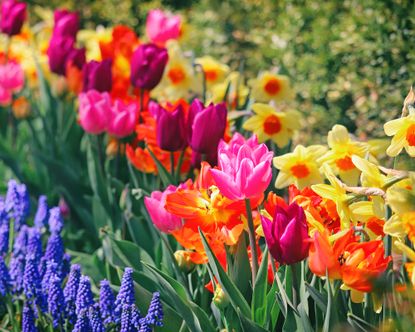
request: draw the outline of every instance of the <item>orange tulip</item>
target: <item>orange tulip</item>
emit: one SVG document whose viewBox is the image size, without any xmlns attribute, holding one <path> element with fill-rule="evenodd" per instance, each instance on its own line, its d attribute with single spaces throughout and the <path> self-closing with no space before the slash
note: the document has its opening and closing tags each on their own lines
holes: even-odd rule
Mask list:
<svg viewBox="0 0 415 332">
<path fill-rule="evenodd" d="M 372 291 L 373 286 L 372 284 L 373 280 L 380 276 L 386 269 L 391 260 L 390 256 L 384 258 L 384 251 L 383 242 L 379 240 L 360 243 L 353 243 L 347 246 L 344 256 L 345 260 L 342 268 L 343 280 L 344 284 L 353 289 L 363 292 L 368 292 Z"/>
</svg>

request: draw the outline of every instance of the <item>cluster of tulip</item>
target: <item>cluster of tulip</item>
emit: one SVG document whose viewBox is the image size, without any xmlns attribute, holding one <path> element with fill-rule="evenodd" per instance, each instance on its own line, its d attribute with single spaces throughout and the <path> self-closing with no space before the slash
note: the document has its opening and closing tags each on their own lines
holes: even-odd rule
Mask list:
<svg viewBox="0 0 415 332">
<path fill-rule="evenodd" d="M 388 149 L 380 140 L 359 141 L 350 134 L 345 126 L 334 125 L 327 138 L 327 144 L 291 147 L 301 127 L 301 114 L 293 109 L 290 102 L 295 96 L 288 77 L 269 70 L 248 81 L 238 72 L 208 56 L 195 58 L 182 51 L 183 23 L 181 17 L 153 9 L 147 16 L 145 43 L 128 27 L 119 25 L 109 29 L 79 30 L 79 14 L 59 9 L 54 14 L 53 30 L 45 50 L 50 71 L 49 80 L 63 83 L 65 89 L 57 89 L 56 94 L 64 98 L 62 91 L 76 97 L 78 123 L 85 133 L 107 138 L 107 154 L 113 157 L 112 143 L 116 146 L 117 160 L 125 153 L 125 160 L 137 170 L 129 169 L 128 178 L 145 193 L 136 199 L 143 220 L 146 211 L 159 236 L 171 255 L 172 276 L 160 256 L 163 251 L 157 248 L 154 260 L 160 262 L 160 271 L 155 272 L 161 291 L 161 298 L 180 314 L 190 330 L 211 329 L 211 321 L 215 320 L 229 331 L 244 326 L 244 330 L 255 331 L 302 328 L 308 331 L 312 325 L 329 330 L 337 323 L 346 321 L 356 328 L 384 324 L 386 319 L 400 317 L 397 295 L 408 276 L 415 287 L 415 174 L 409 171 L 396 169 L 398 155 L 405 149 L 410 158 L 415 156 L 415 94 L 411 91 L 405 101 L 401 117 L 384 124 L 385 134 L 393 137 Z M 26 5 L 14 0 L 5 0 L 1 9 L 1 30 L 11 40 L 0 68 L 0 105 L 10 105 L 30 74 L 12 45 L 25 20 Z M 128 236 L 123 229 L 113 236 L 127 249 L 135 235 L 132 227 Z M 207 307 L 204 287 L 214 293 L 213 300 L 217 308 Z M 106 191 L 93 184 L 94 200 L 103 192 L 115 192 L 114 187 Z M 251 281 L 243 284 L 240 270 L 245 266 Z M 394 157 L 393 167 L 382 167 L 389 164 L 387 156 Z M 334 321 L 333 307 L 339 308 L 338 320 Z M 379 292 L 377 286 L 383 282 L 389 286 Z M 127 176 L 110 182 L 118 185 Z M 137 173 L 141 182 L 134 181 Z M 195 287 L 203 282 L 202 290 Z M 137 270 L 144 274 L 141 264 Z M 176 283 L 176 276 L 183 284 Z"/>
</svg>

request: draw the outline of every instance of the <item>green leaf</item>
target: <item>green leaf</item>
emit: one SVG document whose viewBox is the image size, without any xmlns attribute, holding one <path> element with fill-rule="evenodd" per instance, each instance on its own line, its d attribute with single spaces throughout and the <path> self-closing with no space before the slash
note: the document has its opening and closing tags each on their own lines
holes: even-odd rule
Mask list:
<svg viewBox="0 0 415 332">
<path fill-rule="evenodd" d="M 333 330 L 333 328 L 336 324 L 337 320 L 337 315 L 335 307 L 334 298 L 332 288 L 329 280 L 327 275 L 326 281 L 327 293 L 327 306 L 324 323 L 323 326 L 323 331 L 325 332 L 329 332 Z"/>
<path fill-rule="evenodd" d="M 245 332 L 267 332 L 267 330 L 263 328 L 250 319 L 243 315 L 239 309 L 237 309 L 238 316 L 242 327 L 242 330 Z"/>
<path fill-rule="evenodd" d="M 205 250 L 209 261 L 209 265 L 222 288 L 226 292 L 229 297 L 232 304 L 236 310 L 240 310 L 243 315 L 247 317 L 251 317 L 250 308 L 248 304 L 243 296 L 239 290 L 228 276 L 213 253 L 205 237 L 199 228 L 199 233 L 201 237 L 203 244 Z"/>
<path fill-rule="evenodd" d="M 258 272 L 253 293 L 252 301 L 251 305 L 252 315 L 252 319 L 263 327 L 266 321 L 267 305 L 266 296 L 267 298 L 267 292 L 268 284 L 267 286 L 268 270 L 268 251 L 266 248 L 262 257 L 262 261 Z"/>
<path fill-rule="evenodd" d="M 320 310 L 325 311 L 327 311 L 327 298 L 314 287 L 307 283 L 305 283 L 305 286 L 308 292 L 313 299 L 314 301 L 320 309 Z"/>
<path fill-rule="evenodd" d="M 157 167 L 158 173 L 164 187 L 166 187 L 171 184 L 174 184 L 175 182 L 174 178 L 173 177 L 170 172 L 169 173 L 165 167 L 164 167 L 151 150 L 147 145 L 147 149 L 149 152 L 151 157 L 155 163 Z"/>
<path fill-rule="evenodd" d="M 233 257 L 233 264 L 228 265 L 228 271 L 229 275 L 235 284 L 238 289 L 239 289 L 246 299 L 249 299 L 251 296 L 251 268 L 247 251 L 246 242 L 246 238 L 244 235 L 240 237 L 236 247 L 236 251 Z"/>
</svg>

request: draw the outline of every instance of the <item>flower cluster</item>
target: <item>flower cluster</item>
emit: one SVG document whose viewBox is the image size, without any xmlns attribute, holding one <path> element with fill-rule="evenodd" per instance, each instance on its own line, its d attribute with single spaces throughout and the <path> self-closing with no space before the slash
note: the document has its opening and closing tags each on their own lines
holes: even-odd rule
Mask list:
<svg viewBox="0 0 415 332">
<path fill-rule="evenodd" d="M 154 326 L 162 326 L 163 311 L 159 293 L 155 293 L 149 307 L 147 315 L 142 317 L 135 303 L 133 272 L 131 268 L 126 267 L 119 292 L 116 298 L 108 280 L 101 280 L 99 300 L 95 301 L 92 291 L 90 277 L 81 274 L 81 267 L 77 264 L 71 264 L 69 255 L 65 254 L 61 232 L 64 226 L 59 207 L 48 208 L 45 196 L 39 197 L 39 203 L 33 226 L 28 226 L 28 195 L 26 186 L 10 179 L 5 200 L 0 199 L 0 296 L 11 305 L 23 301 L 24 305 L 22 313 L 21 326 L 22 331 L 37 331 L 51 326 L 55 329 L 68 330 L 72 326 L 74 331 L 104 331 L 108 328 L 118 328 L 122 331 L 136 331 Z M 15 235 L 14 239 L 9 238 L 10 227 L 14 227 Z M 42 245 L 43 240 L 47 240 L 45 249 Z M 14 244 L 9 249 L 9 243 Z"/>
</svg>

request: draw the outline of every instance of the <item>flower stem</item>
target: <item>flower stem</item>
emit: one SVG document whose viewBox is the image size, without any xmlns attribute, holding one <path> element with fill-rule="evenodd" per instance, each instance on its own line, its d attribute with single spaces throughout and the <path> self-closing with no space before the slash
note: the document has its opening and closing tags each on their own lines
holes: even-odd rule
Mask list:
<svg viewBox="0 0 415 332">
<path fill-rule="evenodd" d="M 6 302 L 7 312 L 8 312 L 10 321 L 12 325 L 12 331 L 16 332 L 19 331 L 19 327 L 17 325 L 13 308 L 12 302 L 11 300 L 7 300 Z"/>
<path fill-rule="evenodd" d="M 170 160 L 171 174 L 173 179 L 175 179 L 175 175 L 174 160 L 174 152 L 170 152 Z"/>
<path fill-rule="evenodd" d="M 143 123 L 142 118 L 142 113 L 144 110 L 144 89 L 140 89 L 140 105 L 138 115 L 138 122 L 139 124 Z"/>
<path fill-rule="evenodd" d="M 247 215 L 248 227 L 248 231 L 251 251 L 252 269 L 252 287 L 256 286 L 255 285 L 255 282 L 258 269 L 258 257 L 256 244 L 255 237 L 255 230 L 252 215 L 252 210 L 251 206 L 250 201 L 249 199 L 245 199 L 245 203 Z"/>
<path fill-rule="evenodd" d="M 297 308 L 298 302 L 298 293 L 299 285 L 297 275 L 297 263 L 295 263 L 290 265 L 291 270 L 292 274 L 292 295 L 293 299 L 292 299 L 294 307 Z"/>
</svg>

